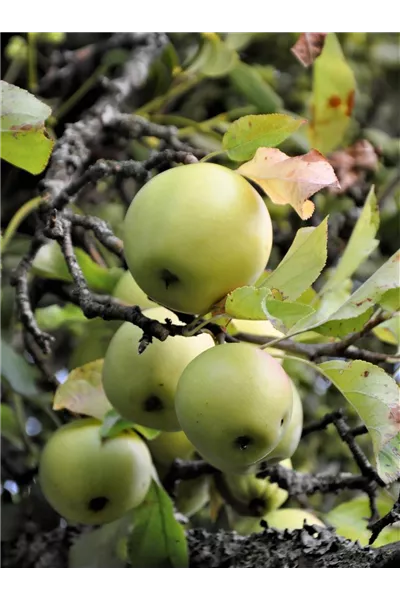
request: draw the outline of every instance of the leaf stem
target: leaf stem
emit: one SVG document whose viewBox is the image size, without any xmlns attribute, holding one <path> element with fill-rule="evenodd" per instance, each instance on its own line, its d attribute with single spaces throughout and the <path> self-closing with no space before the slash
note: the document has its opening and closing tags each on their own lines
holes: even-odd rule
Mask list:
<svg viewBox="0 0 400 600">
<path fill-rule="evenodd" d="M 46 202 L 47 200 L 41 196 L 37 196 L 27 202 L 15 213 L 10 221 L 2 238 L 1 243 L 1 252 L 4 253 L 7 246 L 11 240 L 18 228 L 21 222 L 32 212 L 38 208 L 42 204 Z"/>
<path fill-rule="evenodd" d="M 86 81 L 54 112 L 53 119 L 56 121 L 60 120 L 63 117 L 82 99 L 97 82 L 99 78 L 103 75 L 105 75 L 108 69 L 107 65 L 102 64 L 98 67 Z"/>
</svg>

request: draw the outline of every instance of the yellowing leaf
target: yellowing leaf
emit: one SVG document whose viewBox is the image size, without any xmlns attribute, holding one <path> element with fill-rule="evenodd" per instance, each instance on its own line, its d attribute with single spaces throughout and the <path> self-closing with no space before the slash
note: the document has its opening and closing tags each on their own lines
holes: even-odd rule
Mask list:
<svg viewBox="0 0 400 600">
<path fill-rule="evenodd" d="M 259 148 L 252 160 L 242 165 L 237 171 L 256 182 L 266 193 L 274 204 L 290 204 L 302 219 L 308 219 L 314 212 L 314 204 L 309 200 L 310 196 L 326 186 L 340 187 L 334 171 L 328 161 L 317 150 L 312 150 L 304 155 L 291 158 L 276 148 Z"/>
<path fill-rule="evenodd" d="M 326 36 L 323 51 L 314 63 L 312 108 L 312 117 L 309 127 L 309 136 L 311 145 L 315 148 L 324 153 L 330 152 L 340 145 L 349 125 L 354 103 L 355 87 L 355 80 L 353 72 L 346 61 L 339 43 L 335 34 L 331 33 Z"/>
<path fill-rule="evenodd" d="M 278 145 L 299 128 L 305 121 L 301 119 L 297 119 L 285 114 L 269 114 L 265 115 L 250 115 L 240 118 L 233 123 L 223 137 L 223 147 L 227 152 L 230 159 L 237 161 L 249 160 L 259 148 L 264 146 L 273 147 Z"/>
<path fill-rule="evenodd" d="M 400 406 L 399 389 L 395 381 L 384 370 L 377 366 L 367 362 L 359 360 L 346 362 L 338 360 L 334 360 L 320 364 L 321 369 L 356 410 L 370 433 L 371 437 L 379 475 L 386 483 L 391 482 L 400 476 Z"/>
<path fill-rule="evenodd" d="M 373 329 L 373 333 L 382 341 L 386 343 L 398 346 L 400 345 L 400 314 L 396 314 L 394 317 L 386 321 L 381 325 L 378 326 Z"/>
<path fill-rule="evenodd" d="M 326 33 L 301 33 L 296 43 L 291 49 L 292 52 L 303 66 L 307 67 L 310 66 L 321 53 L 322 51 L 326 35 Z"/>
<path fill-rule="evenodd" d="M 54 396 L 53 407 L 54 410 L 66 409 L 74 413 L 81 414 L 94 417 L 101 420 L 112 408 L 105 394 L 102 384 L 102 378 L 103 358 L 95 361 L 88 363 L 72 371 L 65 382 L 58 387 Z"/>
<path fill-rule="evenodd" d="M 27 91 L 1 80 L 1 97 L 0 120 L 1 142 L 1 158 L 12 164 L 33 174 L 39 174 L 46 166 L 52 150 L 54 142 L 47 134 L 44 123 L 51 113 L 50 108 Z"/>
</svg>

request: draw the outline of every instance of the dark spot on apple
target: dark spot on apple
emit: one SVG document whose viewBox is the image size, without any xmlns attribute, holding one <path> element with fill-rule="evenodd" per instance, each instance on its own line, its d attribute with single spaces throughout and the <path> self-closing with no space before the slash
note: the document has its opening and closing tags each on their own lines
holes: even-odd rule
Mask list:
<svg viewBox="0 0 400 600">
<path fill-rule="evenodd" d="M 163 410 L 164 406 L 162 401 L 157 396 L 153 395 L 151 395 L 144 401 L 143 406 L 144 410 L 147 412 L 154 412 L 158 411 Z"/>
<path fill-rule="evenodd" d="M 94 512 L 99 512 L 103 510 L 108 503 L 109 501 L 108 497 L 100 496 L 98 497 L 93 498 L 89 501 L 88 506 L 89 510 L 90 510 Z"/>
<path fill-rule="evenodd" d="M 283 426 L 284 422 L 284 418 L 282 418 L 280 423 L 281 427 Z"/>
<path fill-rule="evenodd" d="M 178 277 L 173 273 L 167 269 L 162 269 L 160 275 L 161 278 L 164 282 L 167 290 L 171 285 L 178 283 L 180 281 Z"/>
<path fill-rule="evenodd" d="M 368 370 L 367 370 L 363 372 L 363 377 L 365 377 L 365 378 L 369 376 L 369 374 L 370 374 Z"/>
<path fill-rule="evenodd" d="M 246 450 L 250 445 L 254 443 L 254 439 L 247 435 L 243 435 L 245 436 L 240 436 L 235 439 L 233 444 L 241 450 Z"/>
<path fill-rule="evenodd" d="M 266 505 L 265 501 L 260 498 L 254 498 L 249 502 L 248 507 L 251 513 L 256 516 L 261 516 L 265 514 L 266 510 Z"/>
</svg>

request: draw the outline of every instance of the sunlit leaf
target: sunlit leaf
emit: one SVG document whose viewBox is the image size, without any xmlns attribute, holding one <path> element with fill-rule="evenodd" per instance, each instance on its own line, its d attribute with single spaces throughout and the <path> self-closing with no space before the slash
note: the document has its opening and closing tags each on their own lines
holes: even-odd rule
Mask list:
<svg viewBox="0 0 400 600">
<path fill-rule="evenodd" d="M 400 404 L 399 389 L 395 382 L 384 370 L 377 366 L 367 362 L 359 360 L 346 362 L 338 360 L 333 360 L 318 365 L 324 373 L 334 384 L 355 409 L 370 433 L 379 475 L 386 482 L 391 482 L 400 476 Z"/>
<path fill-rule="evenodd" d="M 227 295 L 225 306 L 225 312 L 234 318 L 252 320 L 265 320 L 267 317 L 263 308 L 263 300 L 271 293 L 269 289 L 265 287 L 257 288 L 253 286 L 246 286 L 235 289 Z"/>
<path fill-rule="evenodd" d="M 42 308 L 36 309 L 35 315 L 39 328 L 49 331 L 55 330 L 72 323 L 86 322 L 87 320 L 82 311 L 78 306 L 71 304 L 67 304 L 64 306 L 60 306 L 55 304 Z"/>
<path fill-rule="evenodd" d="M 222 40 L 217 34 L 213 33 L 203 34 L 203 44 L 198 54 L 188 69 L 189 72 L 193 71 L 198 72 L 208 77 L 220 77 L 229 73 L 236 63 L 238 57 L 236 51 Z"/>
<path fill-rule="evenodd" d="M 0 114 L 1 150 L 1 158 L 22 169 L 34 174 L 42 172 L 47 165 L 54 143 L 49 137 L 44 125 L 45 121 L 51 114 L 51 109 L 29 92 L 14 85 L 1 80 L 0 84 L 1 100 Z"/>
<path fill-rule="evenodd" d="M 323 268 L 326 262 L 327 256 L 327 218 L 317 227 L 301 228 L 297 233 L 291 247 L 281 262 L 275 270 L 264 278 L 258 285 L 270 288 L 272 292 L 275 290 L 279 291 L 284 300 L 294 301 L 317 279 Z"/>
<path fill-rule="evenodd" d="M 102 384 L 102 378 L 103 358 L 95 361 L 88 363 L 71 371 L 66 381 L 57 388 L 54 398 L 53 405 L 54 410 L 66 409 L 74 413 L 90 416 L 102 420 L 105 414 L 112 409 L 112 407 L 105 394 Z"/>
<path fill-rule="evenodd" d="M 232 160 L 241 161 L 250 159 L 260 147 L 270 147 L 277 146 L 298 129 L 305 121 L 283 114 L 270 114 L 266 115 L 251 115 L 242 117 L 231 124 L 228 130 L 223 137 L 223 146 Z"/>
<path fill-rule="evenodd" d="M 142 435 L 146 439 L 151 440 L 158 436 L 160 432 L 157 430 L 142 426 L 121 417 L 116 410 L 112 409 L 104 415 L 102 425 L 100 429 L 100 434 L 102 438 L 108 438 L 113 437 L 126 430 L 133 429 Z"/>
<path fill-rule="evenodd" d="M 400 345 L 400 314 L 396 314 L 394 317 L 386 321 L 382 324 L 374 328 L 373 331 L 377 338 L 386 343 L 398 346 Z"/>
<path fill-rule="evenodd" d="M 373 186 L 369 193 L 362 211 L 343 254 L 336 269 L 326 283 L 321 291 L 322 296 L 328 290 L 336 289 L 347 279 L 352 276 L 359 266 L 376 248 L 380 243 L 375 237 L 379 227 L 379 213 L 376 195 Z"/>
<path fill-rule="evenodd" d="M 313 214 L 315 206 L 308 198 L 324 187 L 329 186 L 339 187 L 335 172 L 327 160 L 317 151 L 313 150 L 304 155 L 291 158 L 276 148 L 259 148 L 252 160 L 242 165 L 237 171 L 256 182 L 265 192 L 273 203 L 280 205 L 290 204 L 302 219 L 308 219 Z"/>
</svg>

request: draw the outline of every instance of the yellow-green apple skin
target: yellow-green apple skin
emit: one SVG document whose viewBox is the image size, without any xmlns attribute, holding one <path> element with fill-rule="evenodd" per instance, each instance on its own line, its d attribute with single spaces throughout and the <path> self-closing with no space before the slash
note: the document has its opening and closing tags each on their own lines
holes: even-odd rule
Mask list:
<svg viewBox="0 0 400 600">
<path fill-rule="evenodd" d="M 280 530 L 288 529 L 289 530 L 302 529 L 304 524 L 304 519 L 308 525 L 318 525 L 324 527 L 325 525 L 312 513 L 301 509 L 289 508 L 283 508 L 285 509 L 280 509 L 267 513 L 264 517 L 270 527 Z"/>
<path fill-rule="evenodd" d="M 281 338 L 284 334 L 277 330 L 269 320 L 251 320 L 233 319 L 232 324 L 238 333 L 277 338 Z M 279 358 L 284 356 L 284 350 L 273 348 L 268 348 L 264 350 L 269 353 L 277 359 L 281 364 L 282 360 Z"/>
<path fill-rule="evenodd" d="M 195 514 L 205 506 L 210 499 L 209 482 L 209 477 L 203 476 L 195 479 L 182 481 L 178 482 L 175 503 L 177 510 L 186 516 L 190 517 Z"/>
<path fill-rule="evenodd" d="M 129 305 L 137 305 L 142 309 L 146 309 L 156 307 L 156 303 L 152 302 L 138 285 L 129 271 L 126 271 L 119 280 L 113 291 L 113 297 L 114 297 L 123 303 Z"/>
<path fill-rule="evenodd" d="M 291 458 L 297 449 L 300 441 L 303 427 L 303 410 L 301 398 L 296 387 L 292 381 L 291 381 L 293 393 L 293 409 L 291 418 L 287 429 L 280 442 L 270 454 L 264 457 L 268 464 L 275 464 L 287 458 Z"/>
<path fill-rule="evenodd" d="M 143 333 L 141 329 L 127 322 L 120 327 L 110 342 L 105 358 L 102 377 L 104 390 L 112 406 L 125 418 L 141 425 L 164 431 L 177 431 L 181 430 L 175 411 L 175 394 L 179 379 L 186 366 L 203 351 L 214 345 L 211 335 L 205 334 L 189 337 L 177 336 L 168 338 L 164 342 L 154 339 L 142 354 L 138 354 L 138 346 Z M 162 307 L 145 310 L 144 313 L 147 317 L 163 322 L 167 318 L 176 324 L 181 323 L 173 313 Z"/>
<path fill-rule="evenodd" d="M 325 526 L 315 515 L 304 510 L 288 508 L 289 509 L 280 509 L 269 512 L 263 515 L 262 519 L 266 521 L 269 527 L 283 531 L 287 529 L 290 531 L 303 528 L 304 520 L 310 525 L 314 525 Z M 261 517 L 239 517 L 233 520 L 233 527 L 240 535 L 248 535 L 261 532 L 266 529 L 260 525 Z"/>
<path fill-rule="evenodd" d="M 243 514 L 263 515 L 267 512 L 277 509 L 287 500 L 288 494 L 286 490 L 280 488 L 277 483 L 273 483 L 267 478 L 260 479 L 254 474 L 222 474 L 222 494 L 225 487 L 229 494 L 236 502 L 235 509 L 239 512 L 240 505 L 242 505 Z M 281 462 L 281 465 L 287 468 L 293 468 L 290 459 Z"/>
<path fill-rule="evenodd" d="M 41 456 L 39 470 L 39 479 L 42 490 L 47 500 L 56 511 L 67 520 L 91 525 L 108 523 L 117 519 L 129 510 L 139 505 L 143 500 L 148 490 L 151 480 L 152 461 L 148 448 L 141 438 L 135 433 L 122 433 L 115 437 L 102 440 L 100 434 L 101 423 L 93 419 L 81 419 L 63 426 L 52 435 L 45 446 Z"/>
<path fill-rule="evenodd" d="M 272 244 L 272 226 L 268 210 L 262 198 L 242 176 L 225 167 L 209 163 L 199 163 L 173 168 L 154 177 L 138 192 L 126 214 L 123 237 L 126 260 L 130 271 L 138 284 L 150 298 L 167 307 L 189 314 L 204 314 L 216 303 L 237 287 L 253 284 L 265 268 L 270 255 Z"/>
<path fill-rule="evenodd" d="M 280 441 L 286 430 L 292 413 L 292 389 L 290 380 L 280 364 L 273 357 L 252 345 L 239 343 L 231 343 L 216 346 L 199 355 L 186 368 L 179 381 L 175 401 L 176 412 L 182 429 L 201 456 L 212 465 L 225 472 L 243 472 L 273 450 Z"/>
<path fill-rule="evenodd" d="M 179 431 L 175 432 L 162 432 L 155 438 L 147 442 L 149 448 L 153 458 L 158 464 L 166 467 L 170 467 L 176 458 L 184 460 L 188 460 L 192 458 L 195 452 L 195 448 L 183 431 Z"/>
</svg>

